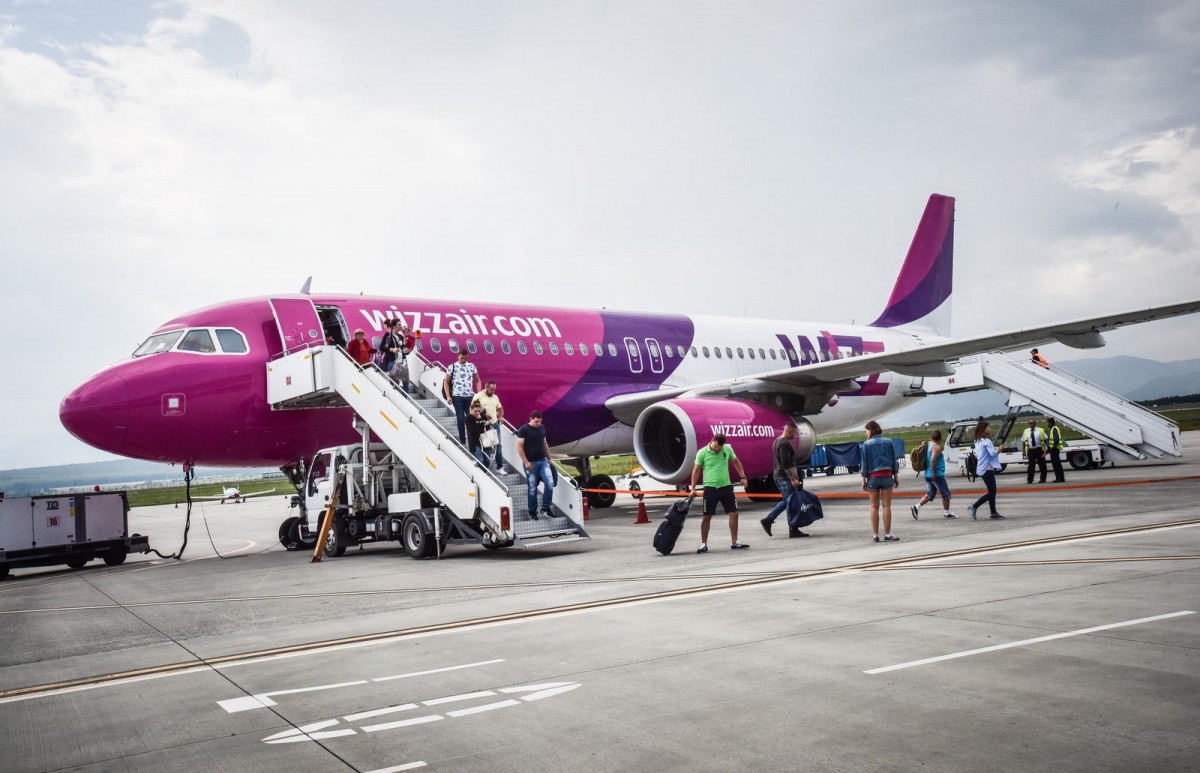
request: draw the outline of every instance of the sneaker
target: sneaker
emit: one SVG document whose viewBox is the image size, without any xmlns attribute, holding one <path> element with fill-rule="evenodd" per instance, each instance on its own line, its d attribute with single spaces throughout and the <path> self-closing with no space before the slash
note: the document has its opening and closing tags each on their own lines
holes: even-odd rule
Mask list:
<svg viewBox="0 0 1200 773">
<path fill-rule="evenodd" d="M 748 545 L 738 542 L 734 542 L 730 547 L 731 550 L 735 550 L 748 549 L 749 547 Z"/>
<path fill-rule="evenodd" d="M 919 508 L 916 504 L 910 507 L 910 511 L 914 520 L 919 520 Z"/>
<path fill-rule="evenodd" d="M 967 506 L 967 512 L 970 517 L 973 521 L 977 519 L 976 514 L 976 508 L 973 506 Z"/>
<path fill-rule="evenodd" d="M 944 513 L 944 518 L 947 519 L 957 519 L 958 517 L 957 515 L 952 512 L 948 513 Z"/>
<path fill-rule="evenodd" d="M 529 517 L 533 520 L 537 520 L 538 518 L 538 510 L 534 510 L 529 512 Z"/>
<path fill-rule="evenodd" d="M 789 538 L 802 538 L 807 537 L 810 535 L 798 529 L 789 529 Z"/>
<path fill-rule="evenodd" d="M 707 545 L 702 545 L 697 549 L 696 553 L 699 554 L 707 553 L 708 549 Z"/>
<path fill-rule="evenodd" d="M 900 538 L 892 534 L 888 534 L 883 537 L 883 542 L 892 542 L 899 541 Z"/>
<path fill-rule="evenodd" d="M 555 516 L 551 508 L 545 507 L 541 511 L 546 517 L 551 518 L 555 517 Z"/>
<path fill-rule="evenodd" d="M 989 518 L 993 520 L 998 520 L 1003 519 L 1006 517 L 998 513 L 992 513 Z"/>
<path fill-rule="evenodd" d="M 768 535 L 768 536 L 772 536 L 772 525 L 773 523 L 771 519 L 765 517 L 759 521 L 764 530 Z"/>
<path fill-rule="evenodd" d="M 872 540 L 875 544 L 880 542 L 880 538 L 878 535 L 874 535 L 876 536 L 873 536 Z"/>
</svg>

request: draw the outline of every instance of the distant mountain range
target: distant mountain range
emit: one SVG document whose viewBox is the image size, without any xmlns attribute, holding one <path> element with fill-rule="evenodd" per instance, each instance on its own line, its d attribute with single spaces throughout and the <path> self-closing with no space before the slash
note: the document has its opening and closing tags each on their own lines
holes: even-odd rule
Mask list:
<svg viewBox="0 0 1200 773">
<path fill-rule="evenodd" d="M 25 496 L 48 492 L 54 489 L 69 487 L 88 487 L 101 484 L 126 484 L 163 481 L 176 481 L 182 486 L 183 474 L 181 467 L 139 460 L 115 460 L 111 461 L 7 470 L 0 471 L 0 491 L 6 496 Z M 235 476 L 241 478 L 256 477 L 265 472 L 278 472 L 272 468 L 204 468 L 197 471 L 198 476 Z"/>
<path fill-rule="evenodd" d="M 1143 401 L 1200 392 L 1200 359 L 1164 362 L 1129 356 L 1069 361 L 1057 361 L 1052 364 L 1097 385 L 1130 399 Z M 915 404 L 888 415 L 883 422 L 886 426 L 905 426 L 930 421 L 955 421 L 983 415 L 1003 414 L 1007 409 L 1005 405 L 1006 396 L 986 389 L 962 394 L 935 395 L 921 400 Z"/>
</svg>

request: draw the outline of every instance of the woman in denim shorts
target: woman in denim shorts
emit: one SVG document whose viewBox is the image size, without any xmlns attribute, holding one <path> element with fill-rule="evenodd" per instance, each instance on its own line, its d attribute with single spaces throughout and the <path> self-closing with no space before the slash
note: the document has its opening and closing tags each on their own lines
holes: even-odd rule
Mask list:
<svg viewBox="0 0 1200 773">
<path fill-rule="evenodd" d="M 870 499 L 870 516 L 874 542 L 880 542 L 879 519 L 881 502 L 883 509 L 883 529 L 882 542 L 892 542 L 900 540 L 891 531 L 891 505 L 893 489 L 898 483 L 899 464 L 892 441 L 882 434 L 882 430 L 876 421 L 872 420 L 864 426 L 869 439 L 862 446 L 862 464 L 863 490 L 868 492 Z"/>
</svg>

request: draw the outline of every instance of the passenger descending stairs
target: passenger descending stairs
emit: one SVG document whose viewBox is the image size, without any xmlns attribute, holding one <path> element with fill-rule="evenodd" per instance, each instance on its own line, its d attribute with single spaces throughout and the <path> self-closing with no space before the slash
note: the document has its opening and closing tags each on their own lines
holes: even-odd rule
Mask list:
<svg viewBox="0 0 1200 773">
<path fill-rule="evenodd" d="M 1043 368 L 1022 357 L 993 352 L 979 357 L 985 386 L 1008 395 L 1009 409 L 1028 407 L 1067 423 L 1078 430 L 1134 459 L 1182 457 L 1178 425 L 1128 400 L 1057 367 Z"/>
<path fill-rule="evenodd" d="M 417 385 L 418 395 L 410 396 L 372 363 L 362 367 L 337 346 L 314 346 L 288 354 L 267 363 L 268 399 L 274 410 L 350 406 L 421 483 L 422 487 L 460 519 L 469 520 L 476 516 L 500 542 L 524 548 L 561 545 L 590 539 L 583 528 L 582 492 L 567 476 L 560 476 L 553 496 L 553 517 L 532 517 L 528 510 L 526 475 L 511 464 L 519 458 L 511 426 L 501 433 L 506 469 L 502 472 L 486 469 L 458 440 L 455 412 L 440 397 L 445 370 L 415 354 L 409 356 L 410 376 Z M 502 529 L 502 509 L 509 511 L 509 529 Z"/>
</svg>

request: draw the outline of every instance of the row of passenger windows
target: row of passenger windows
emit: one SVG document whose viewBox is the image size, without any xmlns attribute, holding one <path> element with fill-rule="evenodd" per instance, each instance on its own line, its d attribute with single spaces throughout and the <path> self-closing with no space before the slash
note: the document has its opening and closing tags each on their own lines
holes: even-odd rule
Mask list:
<svg viewBox="0 0 1200 773">
<path fill-rule="evenodd" d="M 696 346 L 687 347 L 664 344 L 661 348 L 661 353 L 668 358 L 684 358 L 690 354 L 694 358 L 783 360 L 787 361 L 798 358 L 797 352 L 783 349 L 718 347 Z M 552 341 L 545 344 L 535 340 L 530 346 L 523 340 L 517 340 L 515 350 L 524 356 L 531 350 L 537 355 L 542 355 L 548 350 L 551 355 L 559 355 L 560 351 L 568 356 L 576 355 L 576 347 L 570 342 L 559 343 Z M 618 356 L 618 347 L 610 342 L 605 346 L 599 343 L 580 343 L 577 348 L 581 357 L 593 352 L 596 357 L 609 356 Z M 457 338 L 448 338 L 445 347 L 449 351 L 455 353 L 464 350 L 472 354 L 476 353 L 480 348 L 474 339 L 468 338 L 460 344 Z M 440 338 L 432 338 L 417 340 L 416 349 L 423 350 L 426 340 L 431 351 L 436 354 L 444 350 Z M 497 348 L 490 339 L 483 339 L 482 350 L 488 354 L 494 354 Z M 627 341 L 628 354 L 633 357 L 640 357 L 640 349 L 637 343 Z M 513 348 L 508 341 L 501 339 L 499 343 L 499 350 L 504 354 L 512 354 Z M 647 347 L 651 358 L 660 357 L 660 350 L 657 343 L 648 343 Z M 379 338 L 374 343 L 378 346 Z"/>
</svg>

